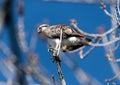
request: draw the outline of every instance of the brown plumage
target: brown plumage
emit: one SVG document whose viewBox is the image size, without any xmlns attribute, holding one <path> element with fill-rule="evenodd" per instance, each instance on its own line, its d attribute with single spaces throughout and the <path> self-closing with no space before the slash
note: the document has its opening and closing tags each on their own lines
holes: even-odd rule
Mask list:
<svg viewBox="0 0 120 85">
<path fill-rule="evenodd" d="M 85 35 L 81 33 L 77 30 L 72 28 L 72 27 L 62 24 L 51 26 L 44 24 L 45 25 L 40 25 L 38 28 L 38 32 L 41 33 L 42 33 L 46 36 L 50 38 L 60 38 L 60 30 L 62 29 L 63 34 L 63 38 L 66 38 L 71 36 L 75 36 L 84 37 Z M 45 27 L 46 25 L 46 30 L 45 28 L 42 32 L 42 28 Z"/>
<path fill-rule="evenodd" d="M 51 26 L 50 26 L 46 24 L 42 24 L 44 25 L 40 25 L 38 28 L 38 33 L 39 33 L 44 36 L 48 39 L 48 42 L 51 47 L 56 49 L 57 48 L 57 44 L 59 44 L 60 36 L 60 30 L 62 30 L 62 42 L 61 47 L 63 52 L 73 52 L 75 50 L 80 48 L 81 47 L 89 45 L 89 43 L 91 40 L 87 38 L 86 37 L 85 35 L 81 33 L 77 30 L 73 28 L 70 26 L 69 26 L 62 24 Z M 52 44 L 55 43 L 55 45 Z"/>
</svg>

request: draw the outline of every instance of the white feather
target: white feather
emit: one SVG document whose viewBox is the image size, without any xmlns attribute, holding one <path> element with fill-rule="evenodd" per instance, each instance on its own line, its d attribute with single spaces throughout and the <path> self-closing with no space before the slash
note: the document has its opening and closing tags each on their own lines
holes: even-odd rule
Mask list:
<svg viewBox="0 0 120 85">
<path fill-rule="evenodd" d="M 46 27 L 42 27 L 42 31 L 46 30 L 48 28 Z"/>
<path fill-rule="evenodd" d="M 77 38 L 75 37 L 70 37 L 68 40 L 72 42 L 76 42 L 77 40 Z"/>
<path fill-rule="evenodd" d="M 51 47 L 57 49 L 60 42 L 60 39 L 48 39 L 48 42 Z"/>
</svg>

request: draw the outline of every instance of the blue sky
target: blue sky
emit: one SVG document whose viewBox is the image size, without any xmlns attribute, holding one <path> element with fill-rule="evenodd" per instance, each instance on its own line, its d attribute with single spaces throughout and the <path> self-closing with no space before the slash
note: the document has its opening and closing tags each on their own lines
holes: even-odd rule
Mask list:
<svg viewBox="0 0 120 85">
<path fill-rule="evenodd" d="M 109 17 L 105 15 L 103 11 L 101 9 L 99 4 L 97 5 L 90 5 L 80 4 L 64 3 L 46 2 L 42 2 L 38 0 L 34 1 L 36 2 L 26 1 L 26 20 L 30 21 L 25 23 L 32 29 L 33 29 L 36 23 L 40 23 L 45 19 L 47 19 L 51 22 L 48 24 L 52 25 L 59 24 L 70 24 L 70 19 L 76 19 L 78 22 L 79 27 L 83 30 L 90 33 L 96 33 L 96 28 L 102 25 L 102 26 L 106 27 L 106 30 L 109 29 L 110 25 L 110 21 Z M 82 61 L 76 53 L 75 58 L 79 64 L 80 68 L 81 68 L 86 72 L 97 79 L 103 83 L 104 83 L 104 79 L 108 78 L 112 76 L 111 70 L 109 65 L 105 58 L 104 49 L 100 47 L 100 48 L 95 49 L 86 59 L 83 60 Z M 57 77 L 56 67 L 55 67 L 54 63 L 51 62 L 50 54 L 47 52 L 47 48 L 44 48 L 44 45 L 41 44 L 40 46 L 40 43 L 38 47 L 37 45 L 37 51 L 40 55 L 41 56 L 40 60 L 42 64 L 43 64 L 47 67 L 49 71 Z M 63 73 L 67 83 L 67 85 L 79 85 L 75 78 L 72 74 L 71 70 L 62 63 L 62 67 Z M 29 13 L 29 17 L 28 15 Z M 40 49 L 41 48 L 43 49 Z"/>
<path fill-rule="evenodd" d="M 90 33 L 96 33 L 96 31 L 97 27 L 102 26 L 104 26 L 106 29 L 107 31 L 110 27 L 110 18 L 104 14 L 104 13 L 100 7 L 100 5 L 91 5 L 67 3 L 63 3 L 47 2 L 43 2 L 40 0 L 25 0 L 25 11 L 24 18 L 25 30 L 27 34 L 27 41 L 30 42 L 31 37 L 34 32 L 37 31 L 36 29 L 38 25 L 43 23 L 47 21 L 51 25 L 61 24 L 65 24 L 70 25 L 70 20 L 72 19 L 76 19 L 78 22 L 78 26 L 83 30 Z M 74 57 L 74 58 L 77 62 L 80 68 L 84 70 L 86 72 L 93 77 L 94 77 L 105 85 L 104 79 L 108 78 L 112 76 L 113 76 L 113 74 L 112 72 L 109 64 L 105 57 L 104 48 L 100 47 L 98 48 L 96 48 L 93 52 L 88 55 L 88 57 L 82 60 L 80 59 L 78 54 L 70 54 L 75 56 Z M 48 53 L 48 49 L 45 43 L 44 44 L 40 38 L 39 37 L 35 51 L 40 57 L 40 63 L 44 66 L 45 66 L 51 75 L 54 75 L 57 80 L 59 80 L 59 79 L 56 68 L 55 63 L 53 63 L 50 54 Z M 79 85 L 78 81 L 75 78 L 71 69 L 70 69 L 62 62 L 61 66 L 67 85 Z M 28 47 L 29 45 L 31 43 L 28 43 Z"/>
</svg>

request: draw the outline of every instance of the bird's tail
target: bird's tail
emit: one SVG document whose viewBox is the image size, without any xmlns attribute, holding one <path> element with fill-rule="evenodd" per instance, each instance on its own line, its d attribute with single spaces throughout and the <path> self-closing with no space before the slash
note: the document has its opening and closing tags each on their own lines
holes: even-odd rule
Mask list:
<svg viewBox="0 0 120 85">
<path fill-rule="evenodd" d="M 88 38 L 86 38 L 86 41 L 91 42 L 92 40 Z"/>
<path fill-rule="evenodd" d="M 81 38 L 82 43 L 85 45 L 89 45 L 90 42 L 92 42 L 92 40 L 88 38 Z"/>
</svg>

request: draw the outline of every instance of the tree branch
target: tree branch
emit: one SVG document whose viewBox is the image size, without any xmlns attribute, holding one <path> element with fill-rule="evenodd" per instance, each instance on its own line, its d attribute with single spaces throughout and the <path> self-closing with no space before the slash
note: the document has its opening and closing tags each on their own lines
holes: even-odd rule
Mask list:
<svg viewBox="0 0 120 85">
<path fill-rule="evenodd" d="M 58 73 L 60 79 L 61 85 L 66 85 L 66 83 L 63 76 L 60 64 L 61 60 L 60 62 L 59 56 L 53 56 L 53 58 L 55 61 L 57 67 Z"/>
<path fill-rule="evenodd" d="M 116 25 L 108 30 L 108 31 L 102 34 L 92 34 L 82 31 L 76 24 L 72 24 L 74 25 L 72 26 L 80 32 L 86 35 L 87 36 L 89 36 L 94 38 L 103 37 L 109 34 L 119 28 L 119 25 Z"/>
</svg>

